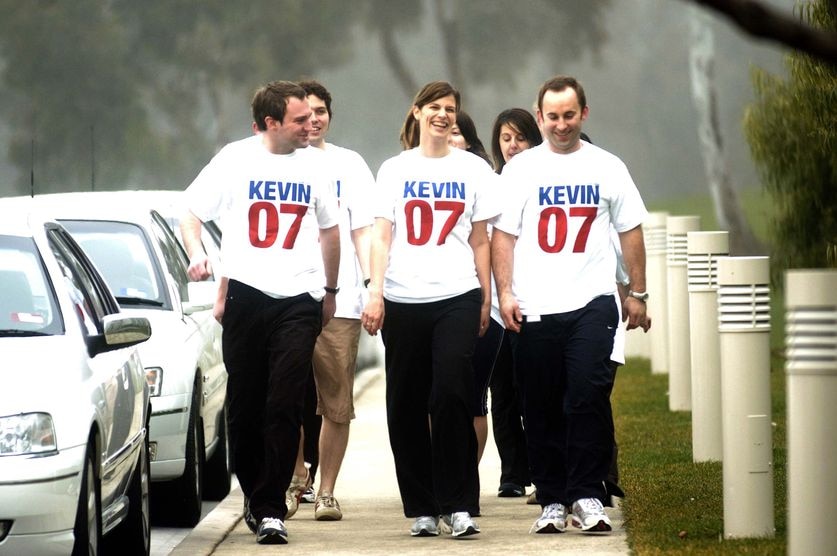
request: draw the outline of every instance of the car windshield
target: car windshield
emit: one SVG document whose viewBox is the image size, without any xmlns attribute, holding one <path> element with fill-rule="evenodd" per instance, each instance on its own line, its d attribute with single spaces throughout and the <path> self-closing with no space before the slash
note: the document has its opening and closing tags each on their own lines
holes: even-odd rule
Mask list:
<svg viewBox="0 0 837 556">
<path fill-rule="evenodd" d="M 86 221 L 62 220 L 62 222 L 96 266 L 121 306 L 135 306 L 162 307 L 165 302 L 165 295 L 144 234 L 140 227 L 129 223 L 105 221 Z"/>
<path fill-rule="evenodd" d="M 29 336 L 63 334 L 63 324 L 58 310 L 54 292 L 48 279 L 34 241 L 31 237 L 24 237 L 0 235 L 0 336 Z"/>
</svg>

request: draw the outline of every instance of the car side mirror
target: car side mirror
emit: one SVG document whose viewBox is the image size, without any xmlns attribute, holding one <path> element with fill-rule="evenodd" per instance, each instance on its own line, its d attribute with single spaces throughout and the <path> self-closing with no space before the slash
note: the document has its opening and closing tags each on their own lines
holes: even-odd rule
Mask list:
<svg viewBox="0 0 837 556">
<path fill-rule="evenodd" d="M 104 333 L 87 337 L 87 347 L 91 357 L 105 352 L 132 346 L 148 340 L 152 334 L 150 322 L 145 317 L 131 317 L 118 313 L 105 316 L 103 320 Z"/>
</svg>

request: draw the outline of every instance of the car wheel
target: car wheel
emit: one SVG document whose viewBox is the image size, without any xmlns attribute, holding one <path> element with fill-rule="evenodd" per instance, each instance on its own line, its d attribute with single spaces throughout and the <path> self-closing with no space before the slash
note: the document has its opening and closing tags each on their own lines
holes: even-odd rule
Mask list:
<svg viewBox="0 0 837 556">
<path fill-rule="evenodd" d="M 101 538 L 101 503 L 98 485 L 96 478 L 94 456 L 95 450 L 94 445 L 91 441 L 87 448 L 84 465 L 77 512 L 74 527 L 74 534 L 75 540 L 72 555 L 77 556 L 99 555 L 99 550 Z"/>
<path fill-rule="evenodd" d="M 226 408 L 221 412 L 218 430 L 218 439 L 215 451 L 212 456 L 206 462 L 203 479 L 203 487 L 204 499 L 215 501 L 223 500 L 229 494 L 231 486 L 231 455 L 230 451 Z"/>
<path fill-rule="evenodd" d="M 178 527 L 194 527 L 200 521 L 202 509 L 202 479 L 204 458 L 203 428 L 200 421 L 201 403 L 201 395 L 200 382 L 195 382 L 188 425 L 185 454 L 185 468 L 182 476 L 171 482 L 155 483 L 153 492 L 154 514 L 159 515 L 162 524 Z"/>
<path fill-rule="evenodd" d="M 146 435 L 127 494 L 129 501 L 128 514 L 123 522 L 111 533 L 105 537 L 105 544 L 111 547 L 108 552 L 124 554 L 130 556 L 148 556 L 150 552 L 150 518 L 149 495 L 150 474 L 149 459 L 149 442 L 148 435 Z"/>
</svg>

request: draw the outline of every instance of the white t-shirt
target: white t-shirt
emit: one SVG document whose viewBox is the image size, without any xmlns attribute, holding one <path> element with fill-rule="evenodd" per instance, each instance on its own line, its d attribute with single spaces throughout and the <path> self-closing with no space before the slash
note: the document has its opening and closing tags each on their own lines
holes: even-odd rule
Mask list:
<svg viewBox="0 0 837 556">
<path fill-rule="evenodd" d="M 271 154 L 264 145 L 260 134 L 227 145 L 212 158 L 186 190 L 186 203 L 190 210 L 203 221 L 221 218 L 224 223 L 221 251 L 225 276 L 247 284 L 275 297 L 290 297 L 307 292 L 319 301 L 324 295 L 325 278 L 318 231 L 338 224 L 338 202 L 331 190 L 329 176 L 322 171 L 320 162 L 310 155 L 309 149 L 298 149 L 287 155 Z"/>
<path fill-rule="evenodd" d="M 332 176 L 336 194 L 340 208 L 339 217 L 341 252 L 338 285 L 340 290 L 336 297 L 336 306 L 335 317 L 359 319 L 363 308 L 362 293 L 363 287 L 363 277 L 352 238 L 351 231 L 375 224 L 370 200 L 375 181 L 372 173 L 362 157 L 357 152 L 326 142 L 325 149 L 309 148 L 325 156 L 325 164 Z"/>
<path fill-rule="evenodd" d="M 553 153 L 546 142 L 518 154 L 505 165 L 501 178 L 504 205 L 502 214 L 495 220 L 494 227 L 517 237 L 514 254 L 512 290 L 524 315 L 537 315 L 569 312 L 583 307 L 597 296 L 615 293 L 616 258 L 611 239 L 611 224 L 617 232 L 627 231 L 641 224 L 647 211 L 624 163 L 615 156 L 594 145 L 582 141 L 580 149 L 570 154 Z"/>
<path fill-rule="evenodd" d="M 375 199 L 375 215 L 393 222 L 392 240 L 384 285 L 384 296 L 391 301 L 407 303 L 425 303 L 450 298 L 480 287 L 476 272 L 473 250 L 468 242 L 473 222 L 488 220 L 499 213 L 493 193 L 498 178 L 482 158 L 461 149 L 451 148 L 449 154 L 441 158 L 424 157 L 417 147 L 389 159 L 383 163 L 377 175 Z"/>
<path fill-rule="evenodd" d="M 618 326 L 615 331 L 613 349 L 610 359 L 615 362 L 624 365 L 625 361 L 626 324 L 622 319 L 622 303 L 618 291 L 614 295 L 619 317 Z M 611 239 L 616 258 L 616 275 L 615 279 L 618 284 L 629 285 L 629 278 L 622 254 L 621 243 L 618 234 L 615 229 L 611 229 Z"/>
</svg>

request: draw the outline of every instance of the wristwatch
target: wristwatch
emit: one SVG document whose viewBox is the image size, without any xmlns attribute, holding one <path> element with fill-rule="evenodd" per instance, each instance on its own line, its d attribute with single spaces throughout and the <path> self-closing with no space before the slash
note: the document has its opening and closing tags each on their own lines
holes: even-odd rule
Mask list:
<svg viewBox="0 0 837 556">
<path fill-rule="evenodd" d="M 645 303 L 649 297 L 649 294 L 646 292 L 638 292 L 631 290 L 629 290 L 628 295 L 629 296 L 637 299 Z"/>
<path fill-rule="evenodd" d="M 325 286 L 324 289 L 327 293 L 336 294 L 338 293 L 340 288 L 339 287 L 331 288 L 332 287 Z"/>
</svg>

